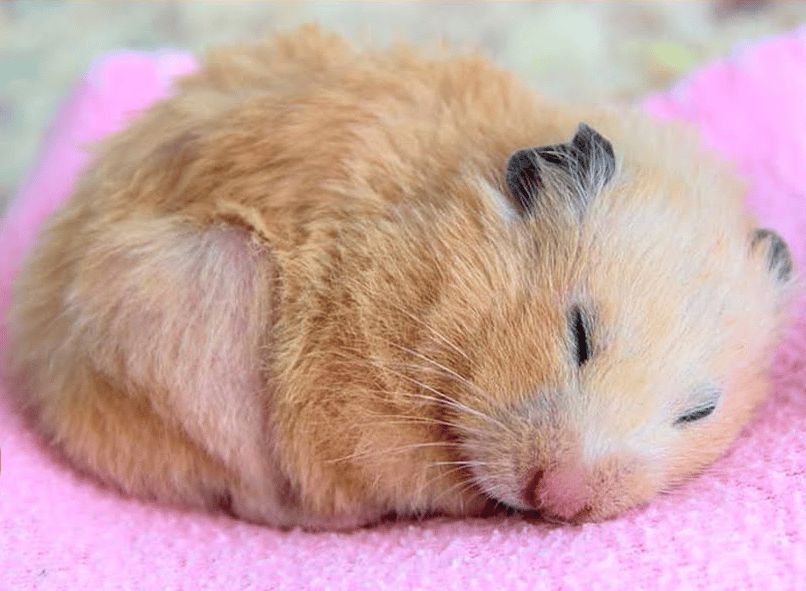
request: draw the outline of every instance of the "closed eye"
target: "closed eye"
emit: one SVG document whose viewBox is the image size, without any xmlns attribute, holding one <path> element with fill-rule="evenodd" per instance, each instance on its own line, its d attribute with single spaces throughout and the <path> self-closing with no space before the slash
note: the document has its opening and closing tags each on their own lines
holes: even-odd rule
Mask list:
<svg viewBox="0 0 806 591">
<path fill-rule="evenodd" d="M 587 320 L 580 309 L 576 307 L 572 309 L 569 319 L 569 326 L 574 346 L 574 351 L 577 364 L 580 367 L 586 363 L 590 357 L 590 346 Z"/>
<path fill-rule="evenodd" d="M 675 421 L 675 425 L 694 422 L 706 417 L 713 413 L 716 407 L 716 403 L 693 410 L 681 416 Z"/>
</svg>

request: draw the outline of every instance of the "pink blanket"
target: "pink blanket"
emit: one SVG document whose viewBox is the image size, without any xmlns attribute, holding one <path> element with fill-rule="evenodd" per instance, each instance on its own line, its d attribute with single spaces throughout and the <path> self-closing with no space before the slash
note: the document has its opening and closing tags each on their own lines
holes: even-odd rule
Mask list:
<svg viewBox="0 0 806 591">
<path fill-rule="evenodd" d="M 0 443 L 3 465 L 0 480 L 0 589 L 304 589 L 308 588 L 469 589 L 806 589 L 806 303 L 794 330 L 777 357 L 773 398 L 727 454 L 702 476 L 646 507 L 607 523 L 560 527 L 528 522 L 517 517 L 458 521 L 437 518 L 420 523 L 398 523 L 346 533 L 281 532 L 221 517 L 170 509 L 125 498 L 72 471 L 55 453 L 43 446 L 8 403 L 7 389 L 0 395 Z M 806 30 L 739 50 L 724 61 L 706 66 L 666 94 L 650 97 L 645 106 L 658 116 L 686 119 L 699 126 L 706 142 L 737 163 L 753 184 L 748 203 L 765 225 L 777 229 L 789 243 L 799 270 L 806 261 Z M 3 316 L 9 299 L 9 284 L 38 224 L 69 192 L 72 181 L 85 159 L 79 147 L 122 126 L 135 112 L 170 91 L 170 78 L 194 67 L 188 55 L 120 53 L 97 62 L 63 107 L 43 145 L 41 158 L 0 227 L 0 312 Z M 0 329 L 0 348 L 5 346 L 6 334 Z"/>
</svg>

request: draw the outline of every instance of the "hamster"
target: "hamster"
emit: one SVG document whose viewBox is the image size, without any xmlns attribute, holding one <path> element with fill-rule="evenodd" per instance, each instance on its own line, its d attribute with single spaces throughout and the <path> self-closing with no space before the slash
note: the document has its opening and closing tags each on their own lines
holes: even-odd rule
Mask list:
<svg viewBox="0 0 806 591">
<path fill-rule="evenodd" d="M 774 231 L 758 228 L 743 208 L 743 187 L 729 169 L 701 150 L 687 132 L 651 120 L 629 109 L 577 107 L 550 101 L 480 56 L 430 52 L 403 45 L 383 50 L 360 49 L 312 26 L 259 43 L 212 51 L 198 71 L 182 80 L 175 95 L 151 107 L 123 131 L 102 142 L 69 201 L 49 219 L 16 280 L 9 316 L 12 371 L 22 384 L 20 402 L 47 438 L 78 468 L 132 496 L 233 514 L 271 527 L 352 528 L 392 517 L 474 516 L 500 506 L 568 523 L 614 517 L 697 473 L 725 450 L 766 395 L 772 356 L 783 332 L 796 282 L 787 245 Z"/>
</svg>

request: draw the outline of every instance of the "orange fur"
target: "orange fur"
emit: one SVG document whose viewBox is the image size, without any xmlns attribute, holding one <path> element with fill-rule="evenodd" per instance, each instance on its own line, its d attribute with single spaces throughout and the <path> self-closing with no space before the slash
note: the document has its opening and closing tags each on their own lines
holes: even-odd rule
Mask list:
<svg viewBox="0 0 806 591">
<path fill-rule="evenodd" d="M 384 51 L 358 51 L 339 38 L 309 27 L 266 43 L 212 52 L 202 70 L 183 81 L 178 95 L 152 107 L 126 130 L 104 142 L 71 199 L 49 222 L 16 283 L 10 319 L 14 366 L 42 430 L 72 461 L 130 494 L 209 508 L 225 506 L 241 517 L 279 526 L 352 527 L 391 515 L 478 514 L 491 500 L 565 519 L 606 517 L 639 503 L 701 468 L 724 451 L 766 392 L 765 378 L 792 282 L 773 278 L 764 241 L 753 244 L 754 223 L 742 212 L 740 187 L 681 131 L 664 129 L 633 112 L 563 107 L 548 102 L 479 56 L 424 55 L 404 45 Z M 612 182 L 598 187 L 581 219 L 564 206 L 581 187 L 550 186 L 538 215 L 520 216 L 513 210 L 503 176 L 508 157 L 519 148 L 564 142 L 584 120 L 612 141 L 619 161 Z M 577 304 L 592 313 L 590 361 L 577 369 L 569 352 L 568 311 Z M 713 415 L 689 426 L 673 423 L 711 387 L 723 392 Z"/>
</svg>

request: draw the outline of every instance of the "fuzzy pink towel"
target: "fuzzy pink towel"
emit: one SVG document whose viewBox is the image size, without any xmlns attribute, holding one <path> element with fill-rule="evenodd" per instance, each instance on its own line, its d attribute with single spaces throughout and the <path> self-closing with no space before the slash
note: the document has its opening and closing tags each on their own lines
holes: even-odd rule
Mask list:
<svg viewBox="0 0 806 591">
<path fill-rule="evenodd" d="M 607 523 L 562 527 L 526 522 L 516 517 L 459 521 L 435 519 L 420 523 L 390 524 L 349 533 L 281 532 L 215 516 L 177 510 L 126 499 L 73 471 L 35 437 L 9 405 L 7 390 L 0 397 L 0 443 L 3 465 L 0 480 L 0 589 L 350 589 L 657 589 L 806 589 L 806 307 L 777 361 L 774 394 L 758 419 L 706 474 L 644 508 Z M 806 258 L 806 29 L 740 50 L 724 61 L 703 68 L 667 94 L 651 97 L 646 105 L 656 116 L 686 119 L 700 127 L 706 142 L 736 162 L 753 183 L 749 203 L 765 224 L 778 230 L 788 241 L 800 270 Z M 0 228 L 0 315 L 9 303 L 9 284 L 43 217 L 68 195 L 72 181 L 85 159 L 79 147 L 120 127 L 131 115 L 169 91 L 171 77 L 193 68 L 193 60 L 185 54 L 115 54 L 96 64 L 62 109 L 44 145 L 41 158 Z"/>
</svg>

